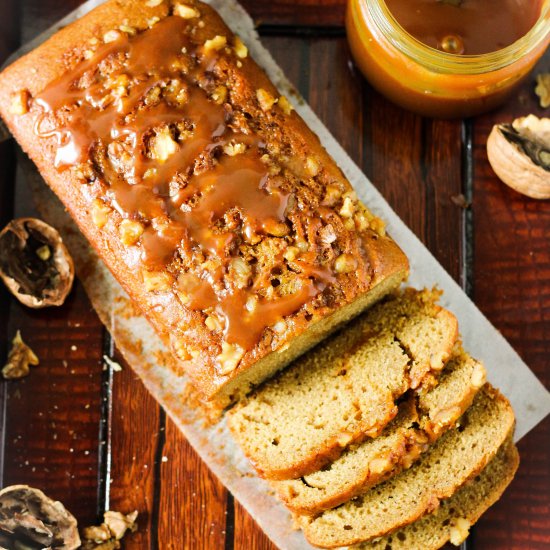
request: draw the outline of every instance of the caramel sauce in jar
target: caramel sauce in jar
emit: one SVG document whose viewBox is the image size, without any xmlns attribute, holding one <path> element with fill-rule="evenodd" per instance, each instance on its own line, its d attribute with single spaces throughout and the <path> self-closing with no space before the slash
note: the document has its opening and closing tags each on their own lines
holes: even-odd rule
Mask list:
<svg viewBox="0 0 550 550">
<path fill-rule="evenodd" d="M 102 44 L 86 59 L 54 82 L 34 99 L 40 108 L 34 127 L 37 137 L 56 139 L 55 165 L 59 171 L 78 169 L 83 166 L 92 174 L 89 182 L 103 191 L 95 198 L 128 224 L 127 245 L 137 247 L 139 262 L 136 268 L 154 275 L 152 288 L 161 283 L 190 310 L 202 312 L 212 328 L 222 333 L 221 342 L 237 345 L 241 351 L 252 350 L 266 329 L 310 303 L 337 279 L 330 266 L 321 265 L 314 245 L 299 255 L 292 273 L 292 292 L 279 293 L 274 273 L 284 267 L 283 252 L 277 253 L 267 268 L 242 258 L 242 249 L 268 238 L 284 238 L 290 232 L 289 207 L 296 202 L 278 171 L 270 172 L 271 160 L 265 144 L 253 131 L 242 131 L 232 123 L 232 107 L 222 99 L 227 90 L 212 90 L 212 75 L 218 61 L 225 55 L 234 55 L 227 44 L 211 50 L 194 42 L 189 22 L 172 14 L 136 36 L 121 33 L 114 41 Z M 304 216 L 315 221 L 317 212 L 304 210 Z"/>
<path fill-rule="evenodd" d="M 348 0 L 346 23 L 349 44 L 356 63 L 373 86 L 395 103 L 426 116 L 446 118 L 471 116 L 492 109 L 507 100 L 527 76 L 536 62 L 544 53 L 550 41 L 550 0 Z"/>
</svg>

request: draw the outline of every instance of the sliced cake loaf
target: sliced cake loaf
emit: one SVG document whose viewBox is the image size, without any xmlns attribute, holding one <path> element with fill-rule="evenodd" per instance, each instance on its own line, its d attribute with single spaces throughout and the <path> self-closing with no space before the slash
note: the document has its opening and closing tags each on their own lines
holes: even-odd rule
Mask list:
<svg viewBox="0 0 550 550">
<path fill-rule="evenodd" d="M 377 438 L 370 439 L 345 451 L 338 459 L 323 469 L 298 479 L 272 482 L 272 486 L 286 505 L 293 511 L 310 515 L 335 507 L 364 492 L 371 487 L 407 468 L 425 452 L 430 444 L 449 428 L 453 427 L 458 419 L 472 403 L 474 397 L 485 381 L 485 368 L 458 347 L 442 372 L 437 387 L 425 392 L 414 392 L 399 407 L 398 415 Z"/>
<path fill-rule="evenodd" d="M 440 292 L 408 289 L 404 293 L 389 297 L 340 333 L 304 356 L 289 369 L 263 386 L 228 413 L 228 423 L 234 435 L 260 475 L 272 479 L 292 479 L 314 472 L 338 457 L 349 444 L 379 435 L 397 413 L 395 401 L 409 389 L 413 381 L 417 386 L 427 374 L 440 371 L 450 355 L 457 338 L 457 318 L 436 304 Z"/>
<path fill-rule="evenodd" d="M 510 437 L 499 450 L 497 454 L 479 475 L 460 489 L 450 498 L 442 502 L 435 512 L 425 516 L 413 523 L 388 535 L 367 543 L 362 543 L 352 548 L 356 550 L 437 550 L 448 542 L 458 546 L 466 539 L 470 528 L 488 508 L 498 500 L 513 478 L 519 464 L 519 454 Z"/>
<path fill-rule="evenodd" d="M 361 496 L 338 507 L 324 512 L 317 517 L 295 516 L 306 537 L 311 544 L 325 548 L 345 546 L 371 540 L 409 524 L 437 508 L 440 500 L 451 497 L 462 485 L 475 476 L 487 465 L 513 430 L 514 414 L 507 400 L 488 384 L 477 394 L 473 404 L 460 420 L 458 427 L 445 433 L 411 468 L 374 487 Z"/>
</svg>

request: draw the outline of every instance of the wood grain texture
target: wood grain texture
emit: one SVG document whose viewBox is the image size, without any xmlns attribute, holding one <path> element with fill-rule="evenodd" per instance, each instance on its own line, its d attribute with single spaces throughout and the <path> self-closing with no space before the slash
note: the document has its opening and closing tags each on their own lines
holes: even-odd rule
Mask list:
<svg viewBox="0 0 550 550">
<path fill-rule="evenodd" d="M 23 482 L 37 485 L 65 503 L 83 523 L 96 520 L 96 510 L 105 504 L 112 509 L 140 511 L 139 530 L 125 541 L 126 550 L 202 549 L 271 550 L 275 548 L 244 510 L 209 471 L 131 371 L 115 353 L 114 358 L 122 364 L 122 372 L 103 372 L 102 355 L 111 352 L 106 335 L 78 283 L 68 302 L 61 309 L 36 312 L 21 307 L 0 287 L 0 363 L 5 356 L 8 339 L 18 327 L 43 361 L 25 381 L 0 383 L 0 412 L 4 395 L 7 405 L 0 465 L 3 483 Z M 492 121 L 535 108 L 530 83 L 520 98 L 497 113 L 474 120 L 473 229 L 474 265 L 468 266 L 464 252 L 465 211 L 451 201 L 452 197 L 471 190 L 463 165 L 462 121 L 430 121 L 402 111 L 374 92 L 355 69 L 341 31 L 333 32 L 343 21 L 344 0 L 244 0 L 253 17 L 270 35 L 264 41 L 290 78 L 333 133 L 407 223 L 460 283 L 473 268 L 475 300 L 547 384 L 550 334 L 550 210 L 548 204 L 521 198 L 498 182 L 488 166 L 483 147 Z M 486 515 L 475 532 L 472 549 L 525 550 L 550 547 L 550 424 L 548 420 L 527 436 L 520 446 L 523 460 L 519 475 L 504 499 Z M 3 16 L 0 21 L 0 57 L 14 49 L 20 36 L 28 39 L 79 4 L 78 0 L 62 3 L 50 0 L 0 0 Z M 0 221 L 5 222 L 23 205 L 14 201 L 15 162 L 13 143 L 0 144 Z M 101 419 L 107 428 L 100 435 Z"/>
<path fill-rule="evenodd" d="M 337 27 L 343 25 L 344 19 L 346 0 L 275 0 L 271 2 L 252 0 L 245 0 L 241 3 L 249 11 L 257 26 L 273 25 L 277 26 L 324 27 Z"/>
<path fill-rule="evenodd" d="M 530 78 L 515 99 L 497 111 L 476 119 L 473 123 L 474 133 L 473 221 L 475 229 L 474 252 L 474 298 L 476 303 L 508 340 L 548 388 L 550 384 L 550 260 L 550 202 L 530 199 L 517 193 L 500 182 L 489 165 L 486 153 L 486 140 L 493 124 L 502 121 L 509 122 L 517 117 L 532 113 L 542 116 L 550 116 L 538 106 L 534 91 L 534 78 Z M 540 550 L 550 548 L 550 418 L 547 418 L 521 441 L 519 448 L 522 461 L 516 479 L 501 501 L 484 516 L 476 530 L 476 548 L 521 550 L 525 549 Z M 534 72 L 550 71 L 550 52 L 548 52 Z"/>
</svg>

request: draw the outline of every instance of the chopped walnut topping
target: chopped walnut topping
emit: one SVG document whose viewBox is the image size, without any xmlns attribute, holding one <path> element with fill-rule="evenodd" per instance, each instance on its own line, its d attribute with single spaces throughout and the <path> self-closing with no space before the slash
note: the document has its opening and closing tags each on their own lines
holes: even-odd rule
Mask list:
<svg viewBox="0 0 550 550">
<path fill-rule="evenodd" d="M 229 374 L 236 369 L 245 352 L 241 347 L 235 344 L 231 344 L 226 342 L 222 342 L 222 353 L 217 356 L 218 371 L 221 375 L 225 375 Z"/>
<path fill-rule="evenodd" d="M 100 229 L 104 227 L 107 223 L 111 212 L 111 208 L 109 206 L 99 199 L 95 199 L 92 205 L 91 213 L 93 224 Z"/>
<path fill-rule="evenodd" d="M 173 139 L 168 126 L 159 131 L 153 139 L 151 145 L 151 152 L 153 157 L 159 161 L 164 162 L 177 151 L 178 145 Z"/>
<path fill-rule="evenodd" d="M 281 222 L 277 222 L 269 220 L 265 224 L 265 230 L 269 235 L 277 237 L 283 237 L 289 234 L 290 230 L 286 223 Z"/>
<path fill-rule="evenodd" d="M 226 144 L 223 148 L 224 153 L 229 156 L 233 157 L 243 153 L 246 152 L 246 145 L 243 143 L 228 143 L 230 144 Z"/>
<path fill-rule="evenodd" d="M 294 108 L 287 98 L 284 96 L 280 96 L 278 102 L 279 106 L 286 115 L 290 115 Z"/>
<path fill-rule="evenodd" d="M 183 4 L 176 4 L 174 7 L 174 14 L 185 19 L 191 19 L 196 18 L 200 16 L 200 12 L 196 9 L 190 6 Z"/>
<path fill-rule="evenodd" d="M 272 95 L 263 88 L 259 88 L 256 92 L 256 95 L 261 108 L 264 111 L 269 111 L 277 101 Z"/>
<path fill-rule="evenodd" d="M 212 313 L 212 314 L 208 315 L 205 320 L 205 324 L 209 330 L 214 331 L 220 331 L 224 328 L 223 327 L 221 320 L 216 315 Z"/>
<path fill-rule="evenodd" d="M 294 246 L 289 246 L 286 250 L 284 254 L 284 258 L 288 261 L 292 261 L 296 259 L 300 252 L 299 248 Z"/>
<path fill-rule="evenodd" d="M 155 292 L 166 291 L 170 290 L 173 281 L 171 275 L 165 272 L 158 272 L 143 270 L 142 274 L 146 292 Z"/>
<path fill-rule="evenodd" d="M 251 266 L 244 259 L 240 257 L 236 257 L 231 260 L 229 272 L 233 279 L 237 288 L 245 288 L 249 285 L 252 274 Z"/>
<path fill-rule="evenodd" d="M 106 43 L 110 43 L 115 41 L 119 39 L 121 37 L 121 33 L 117 30 L 111 30 L 107 32 L 106 32 L 103 37 L 103 41 Z"/>
<path fill-rule="evenodd" d="M 336 272 L 343 274 L 353 272 L 357 267 L 357 260 L 350 254 L 345 253 L 339 256 L 336 260 L 334 266 Z"/>
<path fill-rule="evenodd" d="M 238 57 L 242 59 L 246 58 L 248 54 L 248 49 L 247 47 L 238 36 L 235 39 L 234 49 L 237 56 Z"/>
<path fill-rule="evenodd" d="M 214 91 L 212 94 L 212 99 L 218 104 L 222 104 L 227 100 L 228 92 L 227 88 L 224 86 L 218 86 Z"/>
<path fill-rule="evenodd" d="M 280 335 L 285 333 L 287 329 L 287 325 L 285 321 L 283 320 L 279 320 L 278 322 L 273 325 L 272 330 L 276 333 Z"/>
<path fill-rule="evenodd" d="M 311 157 L 307 157 L 306 160 L 306 165 L 305 163 L 306 170 L 309 176 L 314 177 L 318 175 L 320 171 L 320 167 L 319 163 L 315 158 Z"/>
<path fill-rule="evenodd" d="M 163 3 L 164 0 L 147 0 L 146 2 L 146 6 L 149 7 L 156 7 Z"/>
<path fill-rule="evenodd" d="M 345 194 L 343 204 L 339 212 L 342 217 L 347 218 L 351 218 L 355 211 L 355 202 L 349 194 Z"/>
<path fill-rule="evenodd" d="M 144 227 L 140 222 L 128 219 L 123 219 L 120 225 L 119 231 L 123 244 L 127 246 L 135 245 L 139 240 L 144 231 Z"/>
<path fill-rule="evenodd" d="M 137 30 L 133 27 L 132 27 L 124 24 L 119 26 L 119 30 L 125 33 L 131 35 L 129 36 L 134 36 L 137 32 Z"/>
<path fill-rule="evenodd" d="M 37 366 L 39 363 L 39 359 L 31 349 L 23 341 L 19 330 L 18 330 L 12 342 L 12 347 L 9 353 L 6 365 L 2 368 L 2 374 L 5 379 L 17 379 L 22 378 L 28 375 L 30 371 L 30 366 Z"/>
<path fill-rule="evenodd" d="M 213 39 L 206 40 L 203 47 L 205 52 L 218 51 L 224 48 L 227 44 L 227 40 L 225 36 L 217 35 Z"/>
<path fill-rule="evenodd" d="M 26 114 L 29 110 L 30 94 L 28 90 L 24 89 L 13 93 L 11 97 L 10 113 L 16 115 L 22 115 Z"/>
<path fill-rule="evenodd" d="M 535 93 L 539 98 L 541 108 L 546 108 L 550 107 L 550 73 L 541 73 L 536 76 L 536 80 L 537 84 L 535 88 Z"/>
<path fill-rule="evenodd" d="M 328 185 L 325 190 L 325 195 L 323 199 L 323 205 L 330 206 L 334 206 L 338 201 L 342 195 L 341 191 L 338 186 L 332 185 Z"/>
<path fill-rule="evenodd" d="M 468 519 L 459 517 L 459 518 L 454 519 L 450 527 L 450 534 L 449 541 L 454 545 L 459 546 L 465 541 L 469 534 L 469 530 L 471 525 L 470 521 Z"/>
<path fill-rule="evenodd" d="M 147 20 L 147 24 L 149 28 L 151 28 L 155 26 L 160 20 L 161 19 L 157 16 L 155 16 Z"/>
</svg>

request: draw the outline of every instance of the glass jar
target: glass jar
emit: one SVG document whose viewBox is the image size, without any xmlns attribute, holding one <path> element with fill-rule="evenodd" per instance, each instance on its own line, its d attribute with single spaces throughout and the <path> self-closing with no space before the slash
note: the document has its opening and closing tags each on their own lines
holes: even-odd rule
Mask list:
<svg viewBox="0 0 550 550">
<path fill-rule="evenodd" d="M 403 29 L 393 16 L 383 0 L 348 0 L 346 16 L 347 35 L 351 50 L 357 65 L 375 88 L 395 103 L 422 115 L 440 118 L 467 117 L 492 109 L 509 98 L 544 53 L 550 42 L 550 0 L 543 0 L 539 19 L 527 34 L 512 44 L 500 50 L 480 55 L 459 55 L 446 53 L 427 46 L 416 39 Z"/>
</svg>

